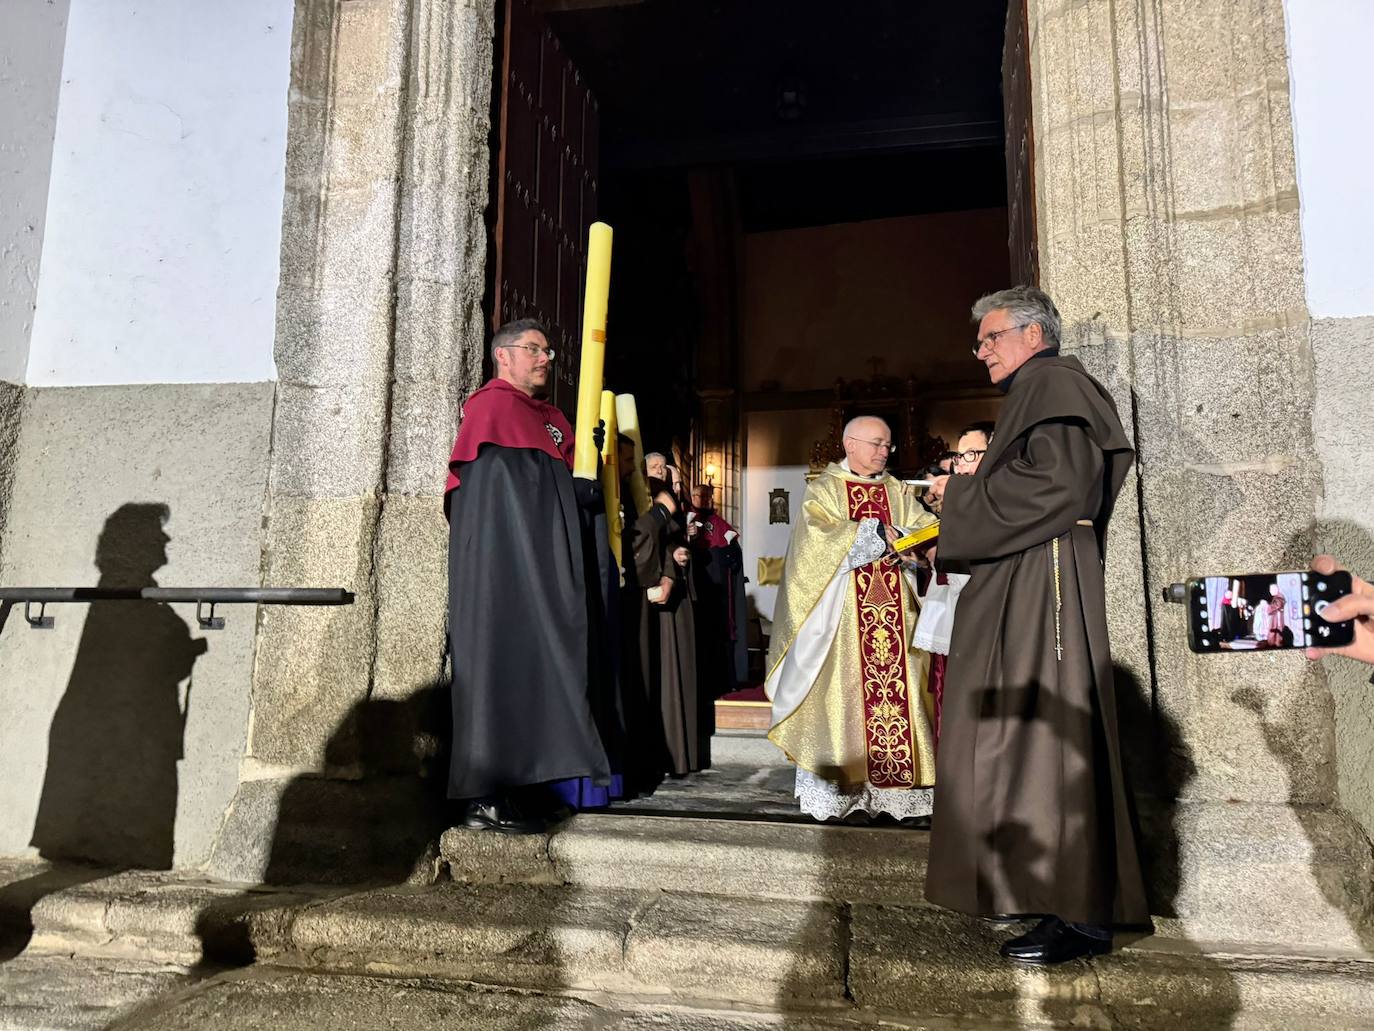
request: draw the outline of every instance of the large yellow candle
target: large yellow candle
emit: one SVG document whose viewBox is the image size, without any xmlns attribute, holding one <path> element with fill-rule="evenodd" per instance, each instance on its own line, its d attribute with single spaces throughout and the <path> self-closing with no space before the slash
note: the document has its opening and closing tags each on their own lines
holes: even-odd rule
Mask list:
<svg viewBox="0 0 1374 1031">
<path fill-rule="evenodd" d="M 618 425 L 616 409 L 616 398 L 613 392 L 605 389 L 601 396 L 600 418 L 605 422 L 605 440 L 602 452 L 601 484 L 604 501 L 610 550 L 615 557 L 617 568 L 623 580 L 622 536 L 623 528 L 620 505 L 620 486 L 618 468 Z"/>
<path fill-rule="evenodd" d="M 619 432 L 633 441 L 635 456 L 630 488 L 633 502 L 637 513 L 642 514 L 650 508 L 651 500 L 643 472 L 644 462 L 644 454 L 636 404 L 633 395 L 623 394 L 616 396 L 616 408 Z"/>
<path fill-rule="evenodd" d="M 595 480 L 597 474 L 597 451 L 592 432 L 600 412 L 603 381 L 612 239 L 612 228 L 604 223 L 596 222 L 589 227 L 586 288 L 585 292 L 575 432 L 574 476 Z"/>
</svg>

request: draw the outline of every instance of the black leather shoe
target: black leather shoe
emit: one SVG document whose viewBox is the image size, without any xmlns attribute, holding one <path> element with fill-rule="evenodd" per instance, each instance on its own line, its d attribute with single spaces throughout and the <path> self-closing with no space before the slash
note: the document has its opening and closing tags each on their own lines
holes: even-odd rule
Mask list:
<svg viewBox="0 0 1374 1031">
<path fill-rule="evenodd" d="M 905 817 L 898 820 L 899 825 L 905 829 L 922 830 L 931 830 L 932 818 L 930 814 L 924 815 L 909 817 Z"/>
<path fill-rule="evenodd" d="M 1112 947 L 1110 941 L 1081 933 L 1054 916 L 1047 916 L 1027 934 L 1009 939 L 1000 948 L 1000 955 L 1019 962 L 1040 965 L 1053 965 L 1079 958 L 1108 953 Z"/>
<path fill-rule="evenodd" d="M 530 834 L 541 833 L 546 830 L 546 823 L 543 819 L 525 815 L 511 800 L 491 797 L 470 800 L 466 805 L 463 824 L 467 828 L 477 830 L 490 830 L 508 834 Z"/>
</svg>

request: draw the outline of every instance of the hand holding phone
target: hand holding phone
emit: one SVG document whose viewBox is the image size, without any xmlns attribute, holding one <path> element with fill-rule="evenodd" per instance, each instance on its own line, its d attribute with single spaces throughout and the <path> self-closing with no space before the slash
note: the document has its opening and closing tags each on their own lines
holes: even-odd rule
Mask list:
<svg viewBox="0 0 1374 1031">
<path fill-rule="evenodd" d="M 1308 658 L 1317 659 L 1328 653 L 1345 655 L 1374 665 L 1374 586 L 1356 576 L 1350 576 L 1351 590 L 1349 594 L 1330 603 L 1323 613 L 1324 618 L 1341 621 L 1351 621 L 1353 628 L 1353 640 L 1348 645 L 1337 647 L 1307 647 L 1306 652 Z M 1332 555 L 1322 555 L 1313 560 L 1312 567 L 1314 572 L 1323 576 L 1347 575 Z"/>
<path fill-rule="evenodd" d="M 1249 652 L 1282 649 L 1343 649 L 1354 642 L 1354 622 L 1341 618 L 1341 608 L 1326 611 L 1339 600 L 1353 593 L 1350 574 L 1333 568 L 1329 574 L 1319 570 L 1211 576 L 1189 580 L 1186 586 L 1189 648 L 1198 653 Z"/>
</svg>

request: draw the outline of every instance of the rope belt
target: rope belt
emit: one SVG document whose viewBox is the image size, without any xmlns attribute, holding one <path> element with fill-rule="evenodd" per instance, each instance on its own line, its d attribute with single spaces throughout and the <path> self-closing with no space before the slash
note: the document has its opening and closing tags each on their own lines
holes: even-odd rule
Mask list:
<svg viewBox="0 0 1374 1031">
<path fill-rule="evenodd" d="M 1055 615 L 1056 649 L 1057 661 L 1062 661 L 1062 628 L 1061 623 L 1062 595 L 1060 565 L 1060 543 L 1059 538 L 1055 538 L 1052 543 L 1052 555 L 1055 601 Z M 1075 525 L 1090 527 L 1094 526 L 1093 520 L 1081 519 L 1076 521 Z"/>
</svg>

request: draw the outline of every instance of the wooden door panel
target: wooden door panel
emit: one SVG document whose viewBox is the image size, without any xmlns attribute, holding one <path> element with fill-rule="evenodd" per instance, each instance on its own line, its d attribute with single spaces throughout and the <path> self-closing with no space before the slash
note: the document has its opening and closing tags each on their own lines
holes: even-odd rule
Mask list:
<svg viewBox="0 0 1374 1031">
<path fill-rule="evenodd" d="M 529 314 L 533 303 L 534 289 L 533 281 L 535 254 L 534 247 L 535 227 L 530 204 L 522 198 L 514 198 L 505 205 L 505 249 L 503 254 L 505 274 L 502 279 L 502 301 L 504 309 L 498 321 L 503 323 Z"/>
<path fill-rule="evenodd" d="M 1034 176 L 1034 136 L 1033 132 L 1027 0 L 1009 0 L 1003 55 L 1003 88 L 1008 200 L 1008 242 L 1012 283 L 1038 285 L 1039 275 Z"/>
<path fill-rule="evenodd" d="M 535 187 L 535 174 L 537 166 L 538 133 L 535 109 L 525 97 L 512 98 L 505 139 L 506 178 L 509 183 L 513 178 L 516 188 L 532 197 Z"/>
<path fill-rule="evenodd" d="M 556 125 L 546 113 L 541 116 L 539 140 L 538 181 L 538 201 L 541 211 L 546 214 L 557 224 L 561 199 L 560 172 L 562 165 L 562 153 Z"/>
<path fill-rule="evenodd" d="M 598 139 L 594 100 L 559 41 L 529 0 L 505 0 L 501 111 L 494 248 L 495 262 L 493 319 L 496 324 L 531 315 L 547 323 L 551 344 L 557 351 L 552 401 L 571 415 L 575 407 L 580 343 L 580 305 L 588 227 L 595 217 L 596 176 Z"/>
<path fill-rule="evenodd" d="M 581 159 L 583 168 L 582 219 L 584 225 L 588 226 L 597 219 L 598 206 L 597 199 L 599 184 L 599 107 L 594 95 L 588 92 L 583 107 L 583 146 Z"/>
<path fill-rule="evenodd" d="M 557 298 L 558 280 L 558 251 L 555 230 L 546 211 L 541 210 L 537 213 L 536 238 L 534 306 L 536 316 L 546 323 L 555 322 L 558 316 Z"/>
</svg>

